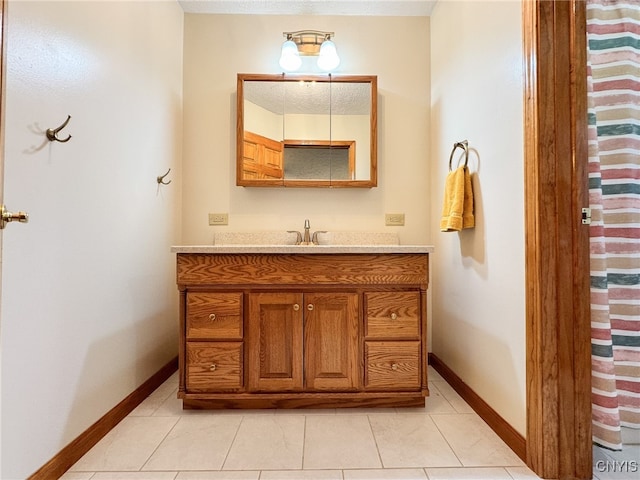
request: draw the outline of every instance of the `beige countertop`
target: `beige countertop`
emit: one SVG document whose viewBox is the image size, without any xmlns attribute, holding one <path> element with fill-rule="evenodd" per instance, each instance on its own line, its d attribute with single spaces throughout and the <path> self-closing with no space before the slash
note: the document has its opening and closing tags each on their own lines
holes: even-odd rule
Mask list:
<svg viewBox="0 0 640 480">
<path fill-rule="evenodd" d="M 179 245 L 171 247 L 171 252 L 176 253 L 234 254 L 386 254 L 416 254 L 433 253 L 434 247 L 430 245 L 307 245 L 277 245 L 223 244 L 221 245 Z"/>
</svg>

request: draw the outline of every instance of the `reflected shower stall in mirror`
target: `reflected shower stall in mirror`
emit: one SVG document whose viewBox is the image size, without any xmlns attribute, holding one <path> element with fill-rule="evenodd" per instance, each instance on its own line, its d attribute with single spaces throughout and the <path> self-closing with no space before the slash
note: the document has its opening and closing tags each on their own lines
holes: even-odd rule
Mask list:
<svg viewBox="0 0 640 480">
<path fill-rule="evenodd" d="M 377 187 L 377 77 L 348 75 L 288 75 L 238 74 L 237 97 L 237 186 L 341 187 Z"/>
</svg>

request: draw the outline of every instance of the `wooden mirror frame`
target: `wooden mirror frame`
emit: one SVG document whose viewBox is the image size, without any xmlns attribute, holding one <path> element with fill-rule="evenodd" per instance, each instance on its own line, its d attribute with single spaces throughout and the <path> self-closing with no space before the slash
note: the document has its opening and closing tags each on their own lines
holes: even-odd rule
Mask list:
<svg viewBox="0 0 640 480">
<path fill-rule="evenodd" d="M 263 187 L 344 187 L 371 188 L 377 186 L 377 76 L 365 75 L 307 75 L 273 74 L 237 74 L 237 115 L 236 138 L 236 185 L 240 186 Z M 244 170 L 245 146 L 245 134 L 244 125 L 245 121 L 244 102 L 245 81 L 278 82 L 298 82 L 302 81 L 332 83 L 340 82 L 353 83 L 369 83 L 371 87 L 370 132 L 369 138 L 370 158 L 368 179 L 358 180 L 291 179 L 279 178 L 245 179 L 243 174 Z M 339 148 L 345 148 L 343 139 L 335 145 Z M 304 139 L 317 145 L 316 139 Z M 281 141 L 290 143 L 291 139 Z"/>
</svg>

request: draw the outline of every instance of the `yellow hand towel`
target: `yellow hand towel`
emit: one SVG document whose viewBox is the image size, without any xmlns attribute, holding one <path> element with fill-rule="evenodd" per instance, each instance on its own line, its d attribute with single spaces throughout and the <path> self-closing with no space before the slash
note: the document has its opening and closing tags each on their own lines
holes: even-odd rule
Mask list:
<svg viewBox="0 0 640 480">
<path fill-rule="evenodd" d="M 441 231 L 445 232 L 454 231 L 459 231 L 464 228 L 472 228 L 475 226 L 474 213 L 474 204 L 471 180 L 469 171 L 466 166 L 461 166 L 447 175 L 445 186 L 443 211 L 440 226 Z"/>
</svg>

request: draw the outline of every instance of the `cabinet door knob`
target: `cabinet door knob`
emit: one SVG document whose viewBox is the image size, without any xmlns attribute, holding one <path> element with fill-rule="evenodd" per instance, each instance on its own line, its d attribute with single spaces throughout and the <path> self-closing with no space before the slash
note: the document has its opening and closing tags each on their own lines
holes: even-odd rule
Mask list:
<svg viewBox="0 0 640 480">
<path fill-rule="evenodd" d="M 215 371 L 217 367 L 216 364 L 211 364 L 211 367 L 210 365 L 209 370 L 213 372 L 214 371 Z"/>
<path fill-rule="evenodd" d="M 294 311 L 298 311 L 300 308 L 299 303 L 298 305 L 297 303 L 293 305 L 293 309 Z"/>
<path fill-rule="evenodd" d="M 396 320 L 398 317 L 398 315 L 394 312 L 392 312 L 390 316 L 392 320 Z"/>
<path fill-rule="evenodd" d="M 398 365 L 397 363 L 393 363 L 391 366 L 391 369 L 395 371 L 398 370 Z"/>
<path fill-rule="evenodd" d="M 313 311 L 314 309 L 314 305 L 312 304 L 308 304 L 307 308 L 309 311 Z"/>
<path fill-rule="evenodd" d="M 214 321 L 216 319 L 216 315 L 217 314 L 213 313 L 209 315 L 209 319 L 212 321 Z"/>
</svg>

